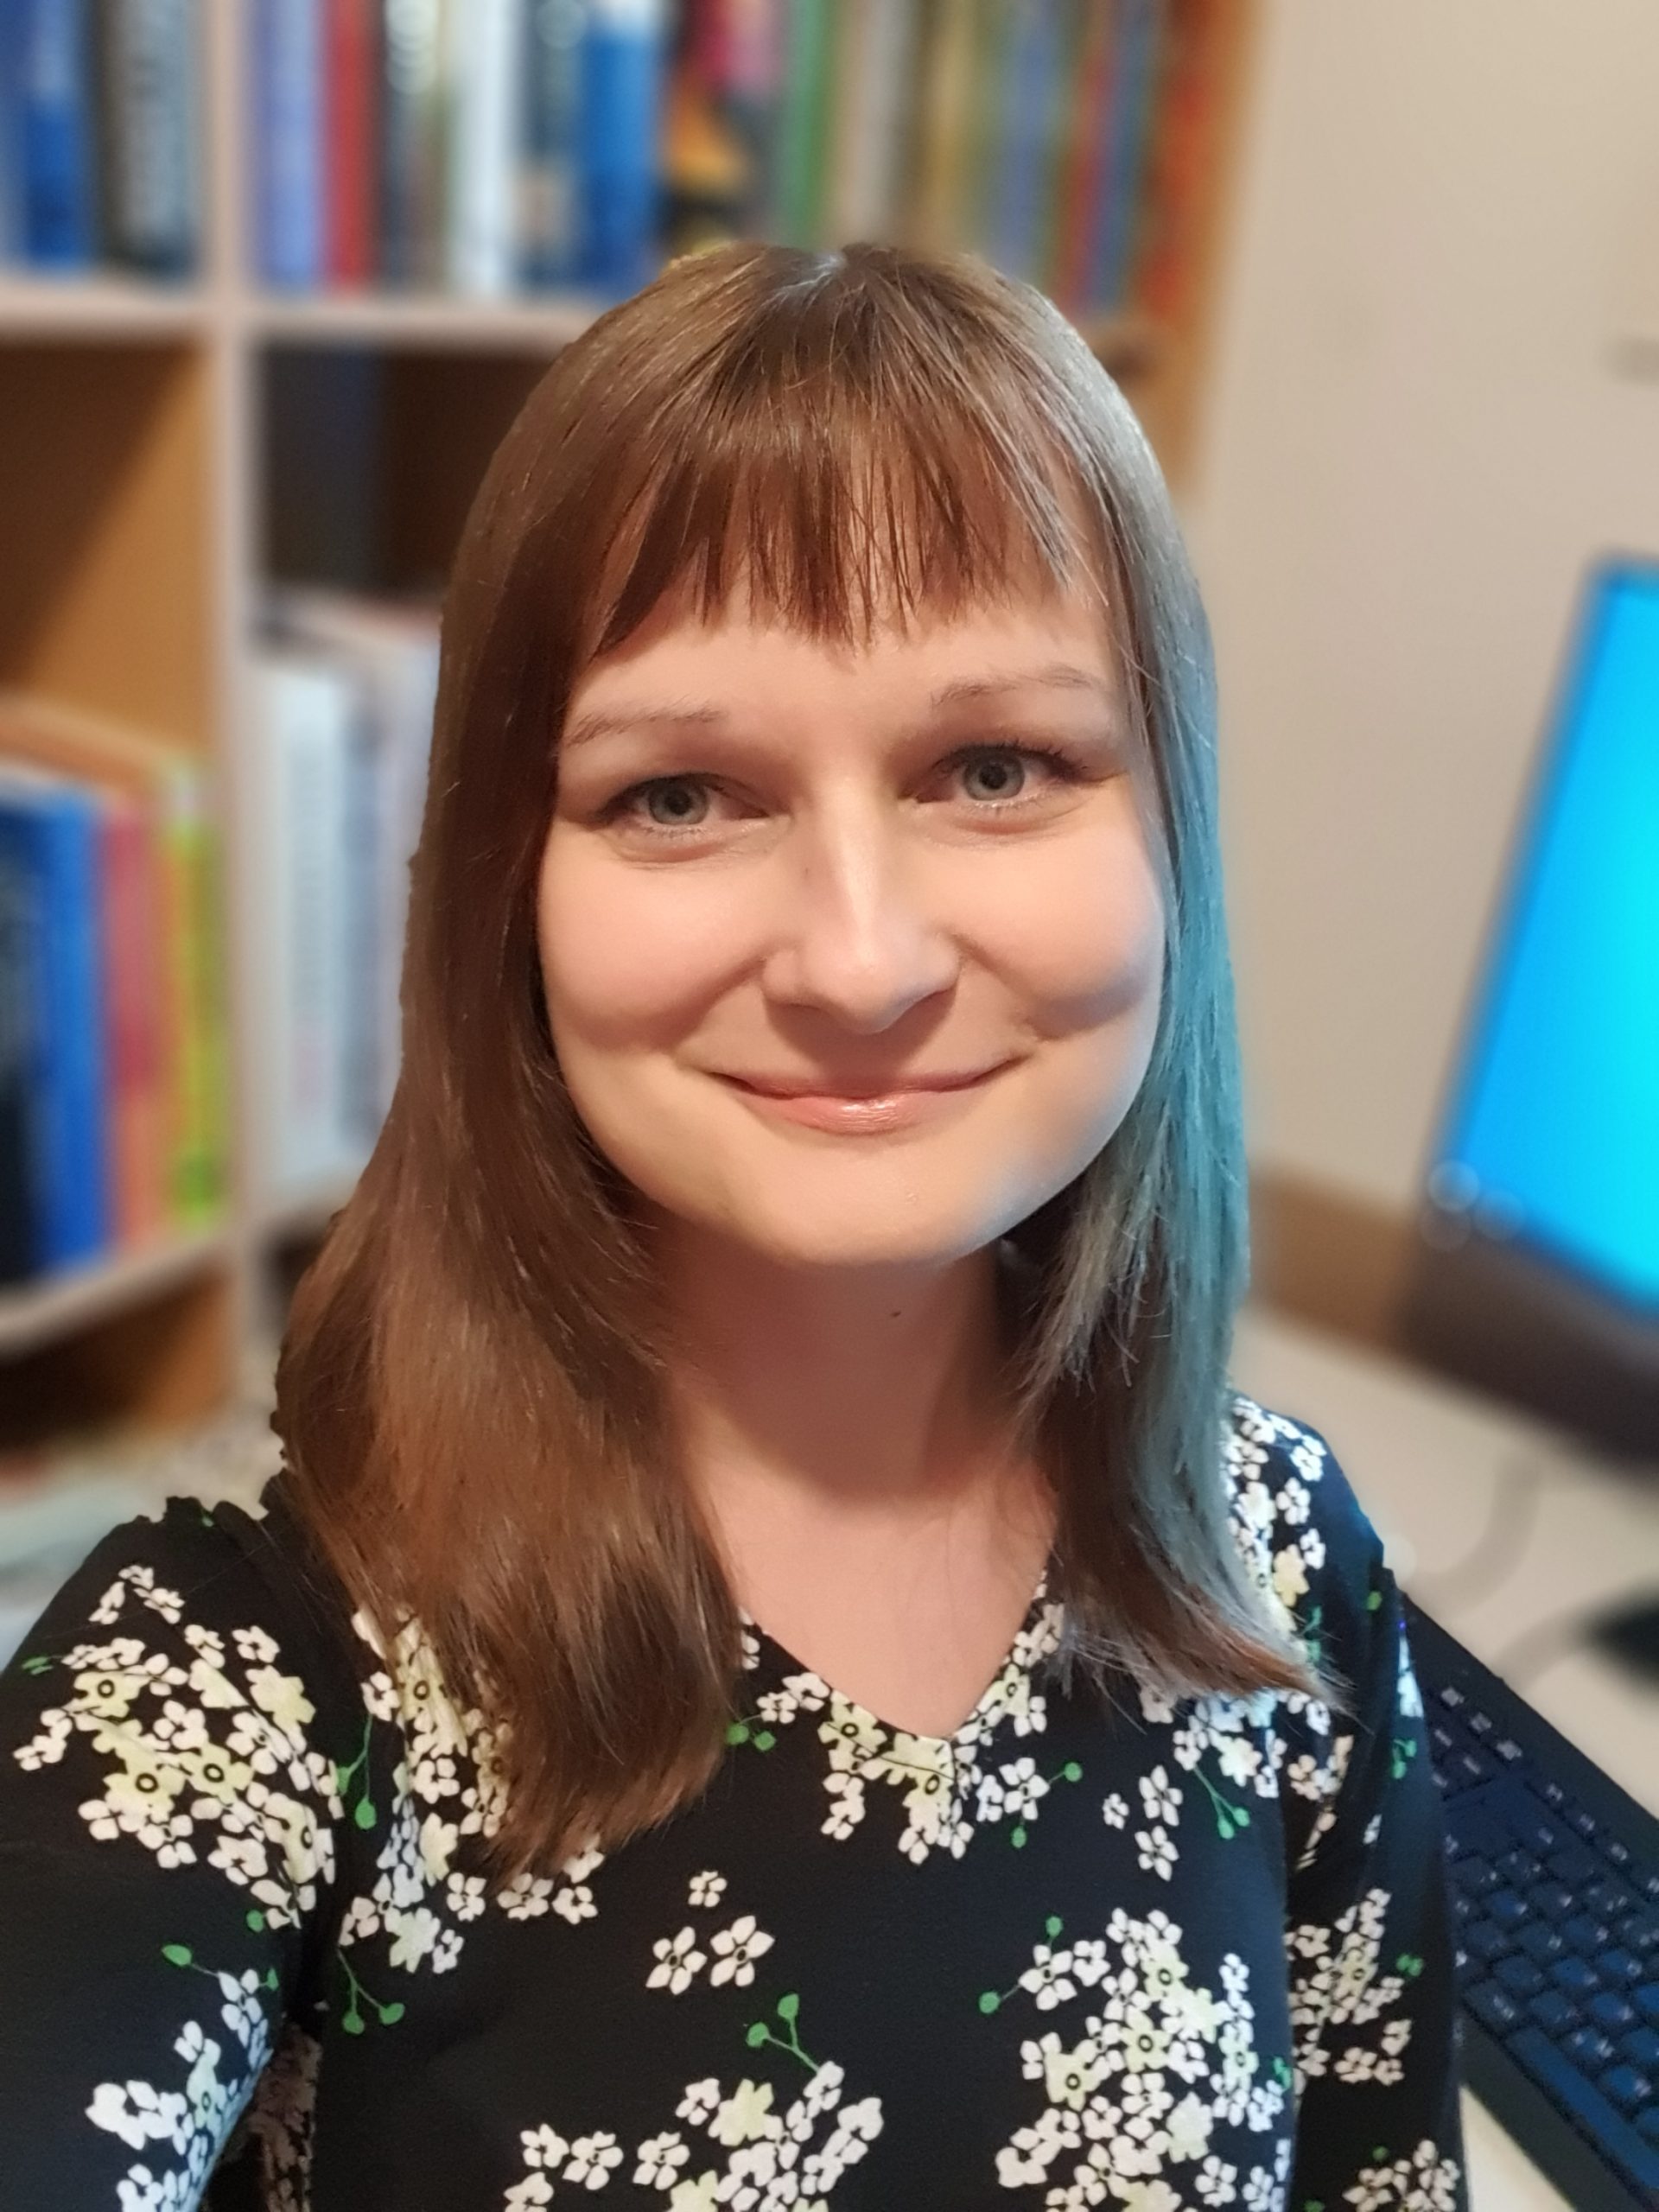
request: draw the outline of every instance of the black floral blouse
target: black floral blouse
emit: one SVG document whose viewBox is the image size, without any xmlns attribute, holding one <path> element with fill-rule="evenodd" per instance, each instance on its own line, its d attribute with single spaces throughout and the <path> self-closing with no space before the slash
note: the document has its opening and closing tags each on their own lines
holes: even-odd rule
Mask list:
<svg viewBox="0 0 1659 2212">
<path fill-rule="evenodd" d="M 1113 1705 L 1049 1679 L 1061 1611 L 1040 1585 L 1001 1672 L 950 1738 L 899 1731 L 799 1664 L 746 1615 L 743 1707 L 713 1783 L 697 1802 L 620 1848 L 491 1891 L 475 1855 L 500 1812 L 490 1732 L 451 1701 L 412 1625 L 400 1704 L 379 1642 L 307 1560 L 277 1475 L 254 1510 L 177 1498 L 112 1532 L 56 1596 L 0 1681 L 0 2204 L 18 2212 L 506 2212 L 594 2196 L 665 2212 L 974 2212 L 1001 2206 L 1257 2212 L 1465 2212 L 1441 1816 L 1395 1583 L 1346 1478 L 1316 1432 L 1237 1395 L 1224 1453 L 1236 1540 L 1271 1601 L 1357 1686 L 1358 1726 L 1300 1694 L 1166 1700 L 1129 1682 Z"/>
</svg>

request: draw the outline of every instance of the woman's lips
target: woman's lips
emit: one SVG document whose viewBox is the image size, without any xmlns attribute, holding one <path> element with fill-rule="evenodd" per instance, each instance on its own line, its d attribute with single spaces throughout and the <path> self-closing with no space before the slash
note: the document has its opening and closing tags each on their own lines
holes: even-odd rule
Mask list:
<svg viewBox="0 0 1659 2212">
<path fill-rule="evenodd" d="M 870 1096 L 849 1096 L 835 1094 L 775 1095 L 761 1091 L 735 1077 L 721 1077 L 744 1100 L 761 1114 L 837 1134 L 880 1134 L 942 1116 L 985 1087 L 1001 1069 L 946 1087 L 900 1089 Z"/>
</svg>

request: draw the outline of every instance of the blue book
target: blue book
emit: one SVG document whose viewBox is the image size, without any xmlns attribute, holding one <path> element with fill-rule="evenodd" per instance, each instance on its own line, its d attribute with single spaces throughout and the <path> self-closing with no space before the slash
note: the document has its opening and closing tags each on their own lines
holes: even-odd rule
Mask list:
<svg viewBox="0 0 1659 2212">
<path fill-rule="evenodd" d="M 321 0 L 254 0 L 251 51 L 254 154 L 251 185 L 255 265 L 264 282 L 275 288 L 308 289 L 321 286 L 325 270 L 325 159 L 321 48 Z"/>
<path fill-rule="evenodd" d="M 571 285 L 579 274 L 579 162 L 586 12 L 584 0 L 542 0 L 529 10 L 519 154 L 520 279 L 528 287 Z"/>
<path fill-rule="evenodd" d="M 106 1134 L 108 1117 L 99 804 L 90 789 L 8 767 L 5 794 L 10 839 L 26 854 L 34 875 L 34 1069 L 37 1269 L 42 1271 L 94 1258 L 111 1247 L 113 1224 Z"/>
<path fill-rule="evenodd" d="M 40 1268 L 38 1091 L 36 1034 L 41 1015 L 37 997 L 35 941 L 39 899 L 33 824 L 29 810 L 0 784 L 0 1287 L 29 1281 Z"/>
<path fill-rule="evenodd" d="M 11 0 L 4 14 L 17 13 L 9 34 L 16 41 L 16 103 L 15 112 L 21 247 L 24 262 L 36 268 L 73 271 L 92 267 L 99 257 L 91 10 L 87 0 Z"/>
<path fill-rule="evenodd" d="M 1141 195 L 1143 168 L 1155 98 L 1160 9 L 1156 0 L 1123 0 L 1118 24 L 1114 78 L 1107 124 L 1107 155 L 1101 169 L 1102 198 L 1094 230 L 1094 251 L 1084 294 L 1087 307 L 1096 310 L 1115 308 L 1122 303 Z"/>
<path fill-rule="evenodd" d="M 656 274 L 659 256 L 662 195 L 661 136 L 665 22 L 662 0 L 589 0 L 582 61 L 582 98 L 579 110 L 581 202 L 580 279 L 604 296 L 620 298 L 637 289 Z"/>
<path fill-rule="evenodd" d="M 1007 35 L 1001 109 L 993 125 L 996 155 L 986 203 L 988 259 L 1007 274 L 1031 283 L 1039 281 L 1045 246 L 1052 168 L 1052 116 L 1063 64 L 1063 24 L 1058 0 L 1010 0 L 1012 18 Z"/>
</svg>

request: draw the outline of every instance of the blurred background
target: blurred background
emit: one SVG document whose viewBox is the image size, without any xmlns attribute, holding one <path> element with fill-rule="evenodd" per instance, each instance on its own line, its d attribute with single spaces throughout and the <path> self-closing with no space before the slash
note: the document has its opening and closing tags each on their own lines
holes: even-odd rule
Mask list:
<svg viewBox="0 0 1659 2212">
<path fill-rule="evenodd" d="M 397 1069 L 397 962 L 436 677 L 436 611 L 457 530 L 489 453 L 560 346 L 671 257 L 736 235 L 828 245 L 868 236 L 972 248 L 1051 295 L 1124 388 L 1163 464 L 1206 595 L 1218 652 L 1224 824 L 1250 1132 L 1254 1267 L 1235 1379 L 1324 1433 L 1360 1491 L 1410 1595 L 1647 1815 L 1659 1800 L 1659 13 L 1648 0 L 0 0 L 0 1659 L 99 1535 L 168 1490 L 246 1496 L 276 1465 L 269 1378 L 288 1299 L 372 1143 Z M 1503 2075 L 1469 2124 L 1484 2205 L 1659 2202 L 1659 2022 L 1603 1973 L 1603 2013 L 1580 2009 L 1559 2141 Z M 1659 1830 L 1651 1885 L 1605 1907 L 1659 2003 Z M 1608 2171 L 1650 2197 L 1596 2195 L 1572 2131 Z"/>
</svg>

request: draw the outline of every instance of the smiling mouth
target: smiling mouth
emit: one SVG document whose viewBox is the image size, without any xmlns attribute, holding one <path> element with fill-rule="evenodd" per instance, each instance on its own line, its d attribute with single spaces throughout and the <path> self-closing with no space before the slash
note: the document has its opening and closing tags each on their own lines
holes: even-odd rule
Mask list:
<svg viewBox="0 0 1659 2212">
<path fill-rule="evenodd" d="M 809 1098 L 869 1103 L 969 1088 L 999 1071 L 1006 1063 L 966 1074 L 911 1078 L 866 1085 L 817 1085 L 810 1082 L 772 1082 L 728 1075 L 721 1078 L 756 1095 L 783 1099 Z"/>
</svg>

